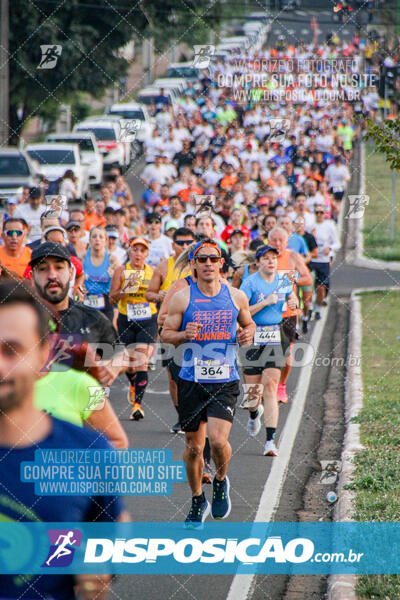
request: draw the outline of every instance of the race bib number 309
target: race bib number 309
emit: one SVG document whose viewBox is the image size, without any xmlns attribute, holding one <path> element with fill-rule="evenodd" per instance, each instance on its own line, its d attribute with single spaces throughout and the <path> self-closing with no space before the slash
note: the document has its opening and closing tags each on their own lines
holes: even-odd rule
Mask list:
<svg viewBox="0 0 400 600">
<path fill-rule="evenodd" d="M 149 303 L 137 303 L 133 304 L 127 304 L 127 313 L 128 321 L 146 320 L 151 318 L 151 311 Z"/>
</svg>

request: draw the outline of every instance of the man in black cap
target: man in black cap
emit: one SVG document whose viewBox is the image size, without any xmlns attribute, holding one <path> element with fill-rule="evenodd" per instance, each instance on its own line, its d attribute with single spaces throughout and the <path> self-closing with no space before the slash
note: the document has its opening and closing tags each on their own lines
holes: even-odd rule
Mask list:
<svg viewBox="0 0 400 600">
<path fill-rule="evenodd" d="M 41 192 L 40 188 L 32 187 L 29 192 L 29 203 L 19 205 L 15 212 L 14 217 L 23 218 L 28 223 L 29 227 L 28 241 L 31 242 L 40 239 L 42 234 L 40 218 L 42 214 L 46 209 L 46 206 L 41 203 Z"/>
<path fill-rule="evenodd" d="M 107 360 L 107 366 L 96 367 L 96 377 L 102 385 L 110 386 L 120 372 L 124 371 L 122 356 L 112 356 L 114 347 L 117 340 L 117 335 L 111 323 L 101 312 L 88 307 L 83 304 L 75 302 L 68 296 L 70 282 L 73 275 L 73 271 L 69 252 L 62 245 L 52 242 L 46 242 L 33 251 L 29 265 L 32 267 L 32 279 L 39 295 L 53 305 L 59 312 L 62 324 L 61 331 L 64 340 L 75 347 L 81 349 L 82 358 L 86 358 L 86 366 L 94 366 L 94 357 L 99 345 L 104 352 L 102 364 Z M 64 352 L 65 362 L 71 366 L 71 354 Z M 57 358 L 57 362 L 64 362 L 62 358 Z"/>
</svg>

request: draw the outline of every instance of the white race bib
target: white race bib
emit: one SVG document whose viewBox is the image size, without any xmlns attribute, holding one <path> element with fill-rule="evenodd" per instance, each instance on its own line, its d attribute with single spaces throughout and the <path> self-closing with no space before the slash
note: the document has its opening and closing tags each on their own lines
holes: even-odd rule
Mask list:
<svg viewBox="0 0 400 600">
<path fill-rule="evenodd" d="M 104 309 L 105 307 L 105 300 L 103 295 L 89 295 L 85 297 L 84 301 L 84 305 L 85 305 L 91 308 L 98 309 Z"/>
<path fill-rule="evenodd" d="M 151 311 L 149 303 L 137 303 L 133 304 L 127 304 L 127 315 L 128 321 L 146 320 L 151 318 Z"/>
<path fill-rule="evenodd" d="M 195 382 L 209 382 L 229 380 L 230 370 L 229 364 L 224 364 L 223 359 L 211 360 L 207 360 L 195 359 Z"/>
<path fill-rule="evenodd" d="M 257 326 L 254 338 L 255 345 L 264 345 L 281 344 L 281 338 L 280 325 L 272 325 L 270 326 Z"/>
</svg>

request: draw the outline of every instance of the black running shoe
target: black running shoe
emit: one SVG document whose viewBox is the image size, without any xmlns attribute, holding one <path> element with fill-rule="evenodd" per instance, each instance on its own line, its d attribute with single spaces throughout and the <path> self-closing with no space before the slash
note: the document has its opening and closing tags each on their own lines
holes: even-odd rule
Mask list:
<svg viewBox="0 0 400 600">
<path fill-rule="evenodd" d="M 213 484 L 213 496 L 211 512 L 213 519 L 223 519 L 227 517 L 230 513 L 231 509 L 231 503 L 229 495 L 229 491 L 230 485 L 227 475 L 223 481 L 219 481 L 214 477 Z"/>
</svg>

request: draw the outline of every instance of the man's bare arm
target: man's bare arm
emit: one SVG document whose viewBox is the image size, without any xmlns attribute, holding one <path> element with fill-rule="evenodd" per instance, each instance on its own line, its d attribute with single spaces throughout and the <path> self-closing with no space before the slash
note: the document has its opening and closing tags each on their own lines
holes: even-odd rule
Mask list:
<svg viewBox="0 0 400 600">
<path fill-rule="evenodd" d="M 165 279 L 166 273 L 167 261 L 163 260 L 154 270 L 148 287 L 145 294 L 145 298 L 150 302 L 161 302 L 167 294 L 166 290 L 160 291 L 160 287 Z"/>
<path fill-rule="evenodd" d="M 232 299 L 239 310 L 238 321 L 240 328 L 237 335 L 237 339 L 240 345 L 247 345 L 252 343 L 254 336 L 256 326 L 250 314 L 248 298 L 243 291 L 231 288 Z"/>
<path fill-rule="evenodd" d="M 187 330 L 183 331 L 178 331 L 182 323 L 183 315 L 189 303 L 190 297 L 190 291 L 188 287 L 174 294 L 174 300 L 169 305 L 168 312 L 161 335 L 161 342 L 168 343 L 177 346 L 180 344 L 193 338 L 188 337 Z"/>
<path fill-rule="evenodd" d="M 294 267 L 298 272 L 300 276 L 296 283 L 299 286 L 307 286 L 312 285 L 312 278 L 310 273 L 303 258 L 296 252 L 292 251 L 291 254 L 292 263 Z"/>
</svg>

